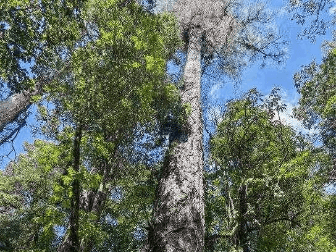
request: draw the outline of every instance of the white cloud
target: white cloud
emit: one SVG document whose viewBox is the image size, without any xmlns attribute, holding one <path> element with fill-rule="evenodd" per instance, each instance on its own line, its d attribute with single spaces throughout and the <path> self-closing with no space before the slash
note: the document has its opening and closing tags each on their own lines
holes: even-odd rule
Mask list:
<svg viewBox="0 0 336 252">
<path fill-rule="evenodd" d="M 329 13 L 330 15 L 334 15 L 336 11 L 336 6 L 334 6 L 329 9 Z"/>
<path fill-rule="evenodd" d="M 336 5 L 334 6 L 333 6 L 329 9 L 329 13 L 330 15 L 334 15 L 336 11 Z M 335 0 L 332 1 L 335 2 L 336 2 Z"/>
<path fill-rule="evenodd" d="M 210 99 L 217 99 L 218 97 L 219 92 L 217 91 L 221 88 L 221 84 L 219 83 L 216 84 L 211 87 L 210 94 Z"/>
<path fill-rule="evenodd" d="M 312 135 L 318 133 L 318 129 L 314 128 L 310 129 L 310 130 L 304 127 L 301 121 L 300 121 L 293 116 L 293 110 L 297 103 L 298 98 L 296 96 L 293 100 L 289 101 L 288 98 L 287 94 L 283 91 L 282 90 L 283 103 L 287 104 L 287 108 L 284 112 L 280 112 L 280 121 L 286 125 L 291 126 L 295 131 L 300 132 L 304 134 Z"/>
<path fill-rule="evenodd" d="M 279 102 L 287 105 L 285 110 L 284 111 L 279 113 L 280 119 L 281 122 L 285 125 L 292 127 L 296 132 L 300 132 L 305 135 L 309 135 L 312 136 L 315 134 L 319 133 L 318 129 L 314 128 L 310 129 L 305 128 L 302 122 L 294 117 L 293 114 L 293 110 L 297 105 L 300 98 L 300 96 L 296 91 L 288 92 L 282 88 L 280 90 L 281 101 Z M 279 118 L 277 114 L 276 114 L 274 119 L 272 120 L 279 120 Z"/>
<path fill-rule="evenodd" d="M 221 108 L 218 106 L 213 106 L 215 107 L 210 107 L 210 108 L 208 112 L 208 120 L 213 121 L 211 122 L 216 122 L 220 123 L 222 120 L 223 119 L 222 116 Z"/>
</svg>

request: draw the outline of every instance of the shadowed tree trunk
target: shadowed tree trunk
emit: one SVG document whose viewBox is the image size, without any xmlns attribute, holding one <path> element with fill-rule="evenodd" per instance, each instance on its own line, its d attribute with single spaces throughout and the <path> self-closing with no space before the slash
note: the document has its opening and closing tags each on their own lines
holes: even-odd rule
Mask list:
<svg viewBox="0 0 336 252">
<path fill-rule="evenodd" d="M 238 225 L 236 245 L 239 246 L 243 248 L 243 252 L 247 252 L 249 251 L 247 235 L 247 223 L 246 219 L 247 207 L 247 186 L 246 184 L 242 184 L 239 189 L 239 223 Z"/>
<path fill-rule="evenodd" d="M 79 227 L 79 218 L 80 196 L 80 183 L 79 178 L 75 177 L 72 184 L 72 190 L 71 205 L 69 221 L 69 229 L 70 231 L 68 236 L 64 240 L 63 244 L 59 247 L 58 252 L 75 252 L 79 251 L 79 233 L 78 235 Z M 80 162 L 80 144 L 82 136 L 82 130 L 81 126 L 78 126 L 75 133 L 74 141 L 73 158 L 74 158 L 73 167 L 74 171 L 77 173 L 79 172 Z"/>
<path fill-rule="evenodd" d="M 186 251 L 201 252 L 204 248 L 204 231 L 205 227 L 204 218 L 204 200 L 203 177 L 202 122 L 200 101 L 201 89 L 200 83 L 201 77 L 201 47 L 200 40 L 201 30 L 196 27 L 189 32 L 188 54 L 184 74 L 184 88 L 181 95 L 182 103 L 190 103 L 192 111 L 187 123 L 187 140 L 177 140 L 170 148 L 170 152 L 166 157 L 163 167 L 162 173 L 157 190 L 157 198 L 155 204 L 153 223 L 152 229 L 149 230 L 149 247 L 150 251 Z"/>
</svg>

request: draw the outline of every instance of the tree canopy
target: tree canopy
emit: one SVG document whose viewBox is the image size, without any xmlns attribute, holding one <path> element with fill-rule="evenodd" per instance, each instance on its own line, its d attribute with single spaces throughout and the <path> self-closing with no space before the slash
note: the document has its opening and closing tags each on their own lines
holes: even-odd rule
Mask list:
<svg viewBox="0 0 336 252">
<path fill-rule="evenodd" d="M 326 227 L 332 222 L 329 214 L 335 211 L 328 207 L 335 198 L 323 195 L 323 186 L 326 182 L 325 175 L 330 166 L 330 160 L 327 154 L 311 146 L 295 133 L 290 127 L 283 124 L 277 117 L 280 108 L 279 104 L 274 103 L 279 97 L 275 91 L 262 104 L 260 94 L 253 89 L 241 99 L 228 103 L 222 121 L 218 124 L 217 132 L 210 141 L 211 159 L 214 163 L 215 171 L 209 174 L 207 217 L 209 240 L 218 241 L 216 246 L 212 244 L 212 251 L 232 250 L 253 251 L 291 251 L 292 249 L 302 251 L 333 251 L 336 242 L 332 238 L 335 231 Z"/>
<path fill-rule="evenodd" d="M 39 105 L 40 117 L 44 125 L 41 131 L 58 144 L 50 150 L 47 144 L 40 148 L 36 141 L 36 152 L 56 151 L 54 159 L 39 156 L 31 162 L 48 166 L 35 171 L 37 177 L 48 178 L 50 173 L 55 173 L 56 178 L 50 177 L 50 181 L 44 185 L 44 193 L 34 190 L 31 184 L 16 179 L 14 188 L 10 186 L 5 189 L 5 195 L 10 195 L 20 184 L 25 183 L 25 190 L 41 209 L 38 216 L 32 216 L 32 227 L 26 227 L 32 232 L 33 240 L 30 235 L 21 236 L 22 242 L 17 235 L 25 229 L 20 224 L 15 237 L 6 236 L 5 245 L 9 250 L 26 249 L 39 249 L 65 251 L 89 251 L 95 247 L 107 246 L 101 243 L 107 242 L 99 220 L 109 214 L 116 218 L 115 213 L 111 209 L 107 211 L 110 190 L 116 189 L 117 178 L 126 172 L 128 166 L 124 151 L 126 146 L 132 143 L 138 125 L 155 124 L 157 120 L 162 120 L 170 113 L 178 111 L 179 97 L 175 86 L 166 82 L 165 63 L 180 42 L 174 18 L 170 14 L 153 15 L 146 12 L 137 4 L 133 2 L 122 7 L 123 1 L 89 1 L 84 3 L 80 11 L 81 20 L 90 26 L 88 30 L 97 37 L 80 41 L 71 49 L 65 48 L 52 63 L 56 69 L 65 62 L 69 67 L 57 77 L 43 84 L 43 94 L 32 97 Z M 31 170 L 36 166 L 20 160 L 21 167 L 16 169 L 10 178 L 14 180 L 22 174 L 34 174 Z M 67 232 L 58 248 L 52 246 L 55 236 L 54 225 L 63 226 Z M 21 209 L 38 211 L 33 203 L 28 209 L 19 204 L 13 208 L 14 216 L 19 218 Z M 118 218 L 119 225 L 129 230 L 136 224 L 132 218 L 131 228 L 121 225 L 123 218 Z M 45 106 L 45 101 L 54 103 L 54 109 L 48 110 Z M 26 201 L 26 196 L 20 191 L 14 196 Z M 140 176 L 140 167 L 132 167 L 137 170 L 136 179 Z M 130 186 L 130 182 L 120 182 L 119 187 L 124 183 Z M 4 183 L 10 183 L 5 175 Z M 126 242 L 119 246 L 126 246 Z"/>
<path fill-rule="evenodd" d="M 331 47 L 331 49 L 323 60 L 321 66 L 317 65 L 315 61 L 311 62 L 308 66 L 304 66 L 302 70 L 296 73 L 294 77 L 295 85 L 298 90 L 301 94 L 301 97 L 298 108 L 296 108 L 295 113 L 297 118 L 301 119 L 308 128 L 316 127 L 320 130 L 323 144 L 335 160 L 335 140 L 336 142 L 335 134 L 336 100 L 335 71 L 335 49 Z M 335 180 L 335 171 L 331 171 L 329 175 L 331 180 Z"/>
<path fill-rule="evenodd" d="M 201 66 L 209 66 L 217 58 L 225 75 L 238 76 L 241 69 L 248 63 L 261 58 L 263 66 L 267 58 L 280 62 L 284 57 L 283 42 L 269 23 L 273 15 L 266 11 L 263 4 L 244 6 L 245 1 L 177 1 L 172 12 L 151 13 L 155 1 L 147 1 L 147 8 L 132 0 L 109 0 L 39 1 L 15 0 L 0 3 L 0 135 L 0 145 L 10 141 L 25 124 L 29 105 L 36 104 L 38 108 L 38 131 L 45 140 L 38 139 L 32 144 L 24 143 L 25 152 L 12 161 L 0 174 L 0 251 L 88 251 L 262 251 L 336 251 L 336 195 L 325 194 L 325 184 L 335 180 L 335 123 L 336 109 L 335 64 L 336 50 L 331 50 L 320 66 L 312 63 L 295 76 L 296 85 L 302 96 L 296 115 L 308 126 L 318 123 L 322 133 L 323 147 L 316 147 L 289 125 L 284 124 L 279 115 L 286 107 L 276 89 L 267 96 L 262 96 L 255 88 L 238 99 L 227 102 L 210 142 L 210 171 L 204 171 L 202 145 Z M 302 24 L 312 14 L 313 20 L 309 29 L 302 34 L 311 38 L 323 32 L 326 23 L 320 20 L 320 13 L 331 1 L 290 1 L 289 6 L 294 13 L 293 18 Z M 184 78 L 178 84 L 170 82 L 166 71 L 167 63 L 181 47 L 188 51 Z M 164 159 L 150 157 L 150 152 L 164 152 Z"/>
</svg>

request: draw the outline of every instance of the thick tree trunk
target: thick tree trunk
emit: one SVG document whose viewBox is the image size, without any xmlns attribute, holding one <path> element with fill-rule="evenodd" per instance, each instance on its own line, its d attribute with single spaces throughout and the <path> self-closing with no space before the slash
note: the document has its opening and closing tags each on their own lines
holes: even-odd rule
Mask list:
<svg viewBox="0 0 336 252">
<path fill-rule="evenodd" d="M 183 103 L 190 103 L 192 110 L 191 114 L 188 119 L 188 139 L 185 141 L 179 140 L 166 157 L 163 167 L 162 173 L 157 190 L 157 198 L 154 208 L 153 225 L 149 230 L 149 251 L 155 251 L 170 252 L 185 251 L 200 252 L 204 250 L 204 236 L 205 232 L 204 209 L 204 197 L 203 178 L 202 119 L 200 102 L 201 90 L 201 57 L 200 32 L 197 28 L 190 31 L 189 38 L 187 62 L 185 67 L 184 78 L 185 87 L 181 95 Z"/>
</svg>

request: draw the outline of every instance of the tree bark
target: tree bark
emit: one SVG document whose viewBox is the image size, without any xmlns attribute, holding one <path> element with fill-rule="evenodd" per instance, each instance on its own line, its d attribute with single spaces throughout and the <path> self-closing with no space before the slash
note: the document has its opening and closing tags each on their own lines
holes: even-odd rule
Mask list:
<svg viewBox="0 0 336 252">
<path fill-rule="evenodd" d="M 165 159 L 161 176 L 157 190 L 157 196 L 155 204 L 152 225 L 149 229 L 148 240 L 149 246 L 149 251 L 175 252 L 180 251 L 187 251 L 200 252 L 204 250 L 204 237 L 205 231 L 204 208 L 203 167 L 203 152 L 202 143 L 203 139 L 202 130 L 202 117 L 200 101 L 201 89 L 201 48 L 200 39 L 201 31 L 197 28 L 190 30 L 189 37 L 187 61 L 184 72 L 184 88 L 181 95 L 183 104 L 190 103 L 192 110 L 191 114 L 188 118 L 187 125 L 188 131 L 187 140 L 179 140 L 174 143 Z"/>
<path fill-rule="evenodd" d="M 70 62 L 67 62 L 64 67 L 60 70 L 55 72 L 55 74 L 52 79 L 48 81 L 43 77 L 37 80 L 34 90 L 24 90 L 20 93 L 16 93 L 12 95 L 6 99 L 0 102 L 0 133 L 6 125 L 14 121 L 19 116 L 21 112 L 25 111 L 31 104 L 31 97 L 35 95 L 41 95 L 43 90 L 42 89 L 43 85 L 47 84 L 56 79 L 70 66 Z"/>
<path fill-rule="evenodd" d="M 30 100 L 33 95 L 36 95 L 41 93 L 39 88 L 37 85 L 36 88 L 32 91 L 23 91 L 20 93 L 16 93 L 7 98 L 6 100 L 0 101 L 0 132 L 2 131 L 7 124 L 12 122 L 18 117 L 21 112 L 28 108 L 31 104 Z"/>
</svg>

